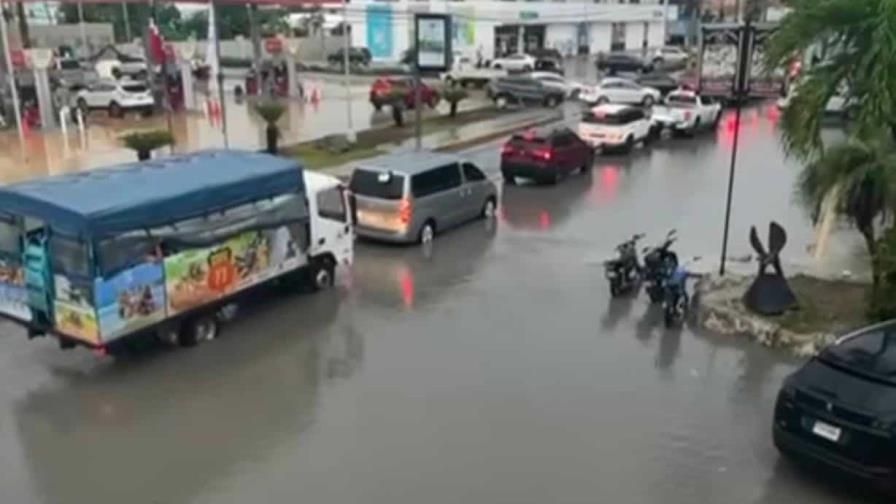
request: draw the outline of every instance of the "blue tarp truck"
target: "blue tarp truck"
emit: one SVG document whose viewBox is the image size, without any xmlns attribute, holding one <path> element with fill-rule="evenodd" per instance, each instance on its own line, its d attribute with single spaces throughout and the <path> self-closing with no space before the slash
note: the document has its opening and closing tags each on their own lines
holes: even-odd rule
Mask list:
<svg viewBox="0 0 896 504">
<path fill-rule="evenodd" d="M 187 346 L 216 336 L 219 322 L 233 315 L 241 297 L 254 288 L 273 281 L 297 286 L 307 283 L 316 289 L 332 285 L 337 266 L 351 264 L 353 233 L 346 194 L 338 179 L 304 171 L 296 161 L 260 153 L 220 150 L 176 156 L 24 182 L 0 188 L 0 313 L 28 327 L 29 336 L 56 335 L 63 349 L 81 345 L 113 354 L 138 338 L 153 337 Z"/>
</svg>

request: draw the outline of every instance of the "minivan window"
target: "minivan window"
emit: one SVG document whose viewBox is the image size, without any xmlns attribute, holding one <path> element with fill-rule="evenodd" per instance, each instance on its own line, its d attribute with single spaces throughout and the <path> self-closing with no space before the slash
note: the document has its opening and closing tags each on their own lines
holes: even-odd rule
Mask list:
<svg viewBox="0 0 896 504">
<path fill-rule="evenodd" d="M 353 194 L 391 200 L 395 200 L 399 199 L 403 196 L 404 182 L 404 175 L 389 172 L 357 169 L 353 172 L 349 187 Z"/>
<path fill-rule="evenodd" d="M 443 166 L 415 175 L 411 178 L 411 182 L 412 194 L 418 198 L 423 197 L 460 186 L 461 180 L 459 168 L 457 163 L 453 163 L 448 165 Z"/>
<path fill-rule="evenodd" d="M 464 177 L 469 181 L 481 181 L 486 179 L 485 174 L 481 170 L 471 163 L 463 163 L 462 168 L 464 173 Z"/>
</svg>

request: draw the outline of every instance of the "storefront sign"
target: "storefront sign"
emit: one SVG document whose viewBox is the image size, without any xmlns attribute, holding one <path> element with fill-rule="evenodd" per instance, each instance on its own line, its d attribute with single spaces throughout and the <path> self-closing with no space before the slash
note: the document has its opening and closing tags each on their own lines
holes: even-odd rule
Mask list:
<svg viewBox="0 0 896 504">
<path fill-rule="evenodd" d="M 417 65 L 419 69 L 430 71 L 444 71 L 450 66 L 451 52 L 451 16 L 440 14 L 417 14 L 415 17 L 417 57 Z"/>
<path fill-rule="evenodd" d="M 538 19 L 539 16 L 537 11 L 520 11 L 519 16 L 520 20 L 527 20 Z"/>
<path fill-rule="evenodd" d="M 393 50 L 393 37 L 392 14 L 391 6 L 385 5 L 368 4 L 366 9 L 367 37 L 367 46 L 373 58 L 391 58 Z"/>
</svg>

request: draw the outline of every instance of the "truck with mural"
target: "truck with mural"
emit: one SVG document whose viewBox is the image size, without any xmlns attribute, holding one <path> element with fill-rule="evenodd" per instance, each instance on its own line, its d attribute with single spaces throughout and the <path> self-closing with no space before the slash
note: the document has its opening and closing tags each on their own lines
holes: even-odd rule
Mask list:
<svg viewBox="0 0 896 504">
<path fill-rule="evenodd" d="M 353 259 L 353 233 L 347 195 L 341 183 L 332 177 L 304 171 L 298 162 L 261 153 L 216 150 L 57 176 L 0 187 L 0 314 L 27 327 L 29 337 L 55 335 L 63 349 L 83 346 L 111 354 L 134 347 L 135 340 L 151 338 L 188 347 L 217 336 L 220 322 L 233 317 L 239 304 L 256 289 L 275 282 L 291 289 L 332 287 L 337 267 L 350 265 Z"/>
</svg>

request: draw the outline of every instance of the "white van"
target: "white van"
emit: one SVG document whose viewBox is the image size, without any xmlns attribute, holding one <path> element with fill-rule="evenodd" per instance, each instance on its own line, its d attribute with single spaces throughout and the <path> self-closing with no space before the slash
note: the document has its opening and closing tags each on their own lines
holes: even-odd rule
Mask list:
<svg viewBox="0 0 896 504">
<path fill-rule="evenodd" d="M 650 118 L 645 111 L 640 108 L 626 105 L 610 104 L 604 104 L 593 108 L 584 114 L 578 128 L 578 134 L 580 138 L 595 148 L 610 149 L 617 149 L 626 152 L 631 151 L 635 144 L 639 142 L 647 143 L 654 137 L 656 130 Z"/>
</svg>

